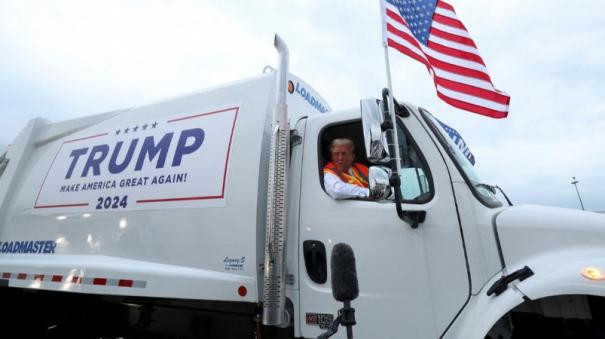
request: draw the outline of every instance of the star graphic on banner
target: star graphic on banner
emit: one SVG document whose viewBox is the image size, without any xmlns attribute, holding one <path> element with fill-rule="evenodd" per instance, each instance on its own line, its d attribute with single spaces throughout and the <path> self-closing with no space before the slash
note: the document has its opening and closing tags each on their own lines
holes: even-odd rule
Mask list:
<svg viewBox="0 0 605 339">
<path fill-rule="evenodd" d="M 124 131 L 125 134 L 126 132 L 126 135 L 129 131 L 131 129 L 127 127 Z"/>
<path fill-rule="evenodd" d="M 134 127 L 133 130 L 135 132 L 138 130 L 139 126 L 138 125 Z"/>
<path fill-rule="evenodd" d="M 155 122 L 152 124 L 152 128 L 156 128 L 156 127 L 158 124 L 159 123 Z"/>
<path fill-rule="evenodd" d="M 121 131 L 119 128 L 115 133 L 117 135 L 119 135 Z"/>
<path fill-rule="evenodd" d="M 148 126 L 148 125 L 146 122 L 142 127 L 143 130 L 146 130 Z"/>
</svg>

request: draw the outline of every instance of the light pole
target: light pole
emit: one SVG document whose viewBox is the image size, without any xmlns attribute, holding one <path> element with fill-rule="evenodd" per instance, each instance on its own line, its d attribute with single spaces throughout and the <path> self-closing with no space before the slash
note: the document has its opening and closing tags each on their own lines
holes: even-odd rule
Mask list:
<svg viewBox="0 0 605 339">
<path fill-rule="evenodd" d="M 577 185 L 579 181 L 574 177 L 572 177 L 573 181 L 570 183 L 574 185 L 580 202 L 583 211 L 584 209 L 585 211 L 584 206 L 582 200 L 580 196 L 579 189 L 578 191 Z"/>
</svg>

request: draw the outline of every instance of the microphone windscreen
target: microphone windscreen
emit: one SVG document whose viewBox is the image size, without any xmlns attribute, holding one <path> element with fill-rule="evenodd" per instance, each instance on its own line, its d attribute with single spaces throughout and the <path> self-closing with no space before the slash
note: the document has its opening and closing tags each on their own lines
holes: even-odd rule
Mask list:
<svg viewBox="0 0 605 339">
<path fill-rule="evenodd" d="M 335 299 L 340 302 L 351 301 L 357 298 L 359 293 L 358 280 L 357 281 L 355 258 L 352 248 L 348 244 L 340 243 L 334 246 L 331 257 L 331 272 L 332 292 Z"/>
</svg>

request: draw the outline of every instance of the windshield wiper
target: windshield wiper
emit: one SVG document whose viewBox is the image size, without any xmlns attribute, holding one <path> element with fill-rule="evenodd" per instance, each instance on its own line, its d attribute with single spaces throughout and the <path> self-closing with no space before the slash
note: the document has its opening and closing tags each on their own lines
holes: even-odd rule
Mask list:
<svg viewBox="0 0 605 339">
<path fill-rule="evenodd" d="M 509 205 L 509 206 L 513 206 L 513 204 L 509 199 L 505 193 L 500 187 L 496 185 L 495 188 L 497 188 L 502 194 L 506 200 Z"/>
<path fill-rule="evenodd" d="M 486 189 L 490 192 L 495 195 L 496 193 L 496 191 L 495 186 L 490 185 L 482 183 L 479 183 L 475 184 L 475 187 L 481 187 Z"/>
<path fill-rule="evenodd" d="M 490 185 L 482 183 L 478 183 L 474 185 L 476 186 L 474 187 L 481 187 L 486 189 L 493 194 L 496 195 L 496 189 L 500 191 L 506 200 L 510 207 L 514 205 L 512 203 L 505 193 L 499 186 L 495 185 Z"/>
<path fill-rule="evenodd" d="M 0 156 L 0 177 L 2 176 L 7 166 L 8 166 L 9 160 L 6 156 L 7 154 L 7 152 L 6 152 Z"/>
</svg>

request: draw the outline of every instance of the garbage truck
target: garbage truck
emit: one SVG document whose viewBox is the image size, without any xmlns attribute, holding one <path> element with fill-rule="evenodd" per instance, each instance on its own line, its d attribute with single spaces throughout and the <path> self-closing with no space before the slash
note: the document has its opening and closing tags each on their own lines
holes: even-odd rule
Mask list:
<svg viewBox="0 0 605 339">
<path fill-rule="evenodd" d="M 357 320 L 352 332 L 358 338 L 603 338 L 605 333 L 605 215 L 583 211 L 531 205 L 518 206 L 501 202 L 426 108 L 393 99 L 388 89 L 367 100 L 351 99 L 353 108 L 334 112 L 318 92 L 288 71 L 289 52 L 284 42 L 276 36 L 279 66 L 266 69 L 261 75 L 160 102 L 55 123 L 39 118 L 30 121 L 0 158 L 0 320 L 6 336 L 52 338 L 317 338 L 333 323 L 340 303 L 332 297 L 330 257 L 335 244 L 346 243 L 355 253 L 359 296 L 351 302 Z M 369 167 L 370 198 L 334 200 L 323 187 L 323 168 L 330 160 L 330 142 L 337 137 L 354 141 L 356 161 Z M 333 338 L 345 338 L 342 330 Z"/>
</svg>

